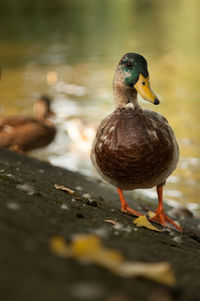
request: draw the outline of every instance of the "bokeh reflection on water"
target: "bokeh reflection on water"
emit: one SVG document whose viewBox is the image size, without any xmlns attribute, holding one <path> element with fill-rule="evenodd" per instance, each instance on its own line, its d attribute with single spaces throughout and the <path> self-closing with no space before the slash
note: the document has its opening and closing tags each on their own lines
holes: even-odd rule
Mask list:
<svg viewBox="0 0 200 301">
<path fill-rule="evenodd" d="M 200 26 L 200 20 L 198 14 L 200 7 L 200 2 L 196 0 L 186 1 L 132 0 L 117 0 L 103 1 L 97 0 L 45 1 L 32 3 L 24 0 L 16 1 L 9 0 L 0 2 L 0 20 L 3 29 L 0 33 L 1 42 L 0 47 L 0 54 L 2 69 L 2 77 L 0 91 L 0 112 L 2 116 L 21 113 L 26 114 L 31 114 L 32 104 L 40 93 L 47 93 L 53 96 L 53 108 L 56 113 L 55 122 L 58 128 L 58 134 L 55 141 L 49 147 L 31 153 L 31 155 L 47 160 L 56 165 L 79 171 L 87 175 L 96 175 L 89 159 L 90 145 L 95 132 L 95 128 L 102 118 L 113 110 L 112 93 L 112 78 L 115 67 L 122 55 L 127 52 L 138 52 L 144 55 L 148 61 L 152 87 L 161 96 L 162 102 L 160 106 L 155 107 L 142 101 L 142 106 L 157 111 L 165 116 L 173 128 L 177 137 L 181 152 L 181 157 L 177 169 L 168 180 L 165 191 L 165 199 L 172 204 L 182 203 L 200 214 L 200 142 L 199 138 L 200 126 L 200 111 L 199 106 L 200 98 L 199 85 L 200 71 L 198 63 L 200 58 L 200 38 L 198 30 Z M 143 192 L 149 197 L 155 196 L 155 190 Z M 8 15 L 11 22 L 7 23 Z"/>
</svg>

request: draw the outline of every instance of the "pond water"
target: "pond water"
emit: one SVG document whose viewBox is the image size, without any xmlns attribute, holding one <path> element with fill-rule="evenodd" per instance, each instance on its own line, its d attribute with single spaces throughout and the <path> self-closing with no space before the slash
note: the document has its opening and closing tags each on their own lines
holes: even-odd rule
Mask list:
<svg viewBox="0 0 200 301">
<path fill-rule="evenodd" d="M 200 108 L 200 91 L 199 86 L 200 70 L 199 66 L 200 54 L 199 16 L 200 4 L 199 0 L 171 0 L 167 1 L 153 0 L 90 0 L 24 1 L 5 0 L 0 2 L 0 18 L 1 22 L 0 41 L 0 58 L 2 72 L 0 90 L 0 112 L 1 116 L 17 114 L 32 114 L 32 106 L 38 95 L 46 93 L 52 96 L 53 100 L 52 108 L 57 113 L 54 121 L 58 129 L 56 140 L 47 148 L 31 152 L 32 156 L 47 160 L 56 165 L 79 171 L 87 175 L 97 176 L 90 162 L 89 153 L 91 142 L 95 132 L 95 128 L 103 117 L 113 111 L 112 88 L 112 79 L 115 67 L 123 54 L 127 52 L 137 52 L 145 56 L 148 61 L 151 83 L 154 90 L 162 99 L 162 103 L 156 107 L 141 101 L 142 106 L 157 111 L 165 116 L 173 128 L 180 146 L 181 156 L 177 169 L 168 180 L 165 191 L 165 198 L 171 205 L 183 204 L 200 215 Z M 147 197 L 155 196 L 155 190 L 147 190 Z"/>
</svg>

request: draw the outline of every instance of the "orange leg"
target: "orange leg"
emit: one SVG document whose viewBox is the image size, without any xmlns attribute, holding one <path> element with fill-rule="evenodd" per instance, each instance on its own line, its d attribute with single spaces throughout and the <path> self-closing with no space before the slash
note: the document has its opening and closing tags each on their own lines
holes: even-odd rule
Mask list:
<svg viewBox="0 0 200 301">
<path fill-rule="evenodd" d="M 164 226 L 167 226 L 167 223 L 169 223 L 173 225 L 175 227 L 181 232 L 182 232 L 182 228 L 180 227 L 171 219 L 164 213 L 163 200 L 163 185 L 159 185 L 157 186 L 158 202 L 158 207 L 155 212 L 156 215 L 152 218 L 149 220 L 155 221 L 159 223 Z"/>
<path fill-rule="evenodd" d="M 129 207 L 127 202 L 126 201 L 124 197 L 121 189 L 117 188 L 118 193 L 119 193 L 121 205 L 121 211 L 123 212 L 133 214 L 131 215 L 141 216 L 142 214 L 134 210 Z"/>
</svg>

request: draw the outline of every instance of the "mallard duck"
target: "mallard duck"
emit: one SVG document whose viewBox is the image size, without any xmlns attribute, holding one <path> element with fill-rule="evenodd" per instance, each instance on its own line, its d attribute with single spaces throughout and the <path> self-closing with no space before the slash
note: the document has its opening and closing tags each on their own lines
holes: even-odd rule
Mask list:
<svg viewBox="0 0 200 301">
<path fill-rule="evenodd" d="M 50 116 L 54 114 L 50 108 L 50 101 L 49 97 L 45 96 L 41 96 L 34 104 L 34 117 L 28 117 L 20 115 L 0 119 L 0 146 L 4 147 L 20 152 L 26 152 L 36 148 L 43 147 L 49 144 L 54 139 L 56 132 L 55 126 L 53 124 L 49 119 Z"/>
<path fill-rule="evenodd" d="M 160 103 L 159 99 L 150 87 L 149 79 L 149 75 L 147 67 L 147 62 L 143 56 L 135 53 L 127 53 L 121 59 L 115 71 L 113 83 L 115 110 L 101 122 L 96 134 L 91 153 L 91 159 L 95 168 L 104 180 L 116 187 L 120 197 L 121 205 L 121 211 L 138 216 L 142 214 L 129 207 L 123 195 L 122 190 L 144 189 L 148 188 L 157 187 L 158 201 L 158 207 L 152 219 L 165 227 L 169 223 L 181 231 L 180 227 L 165 214 L 163 204 L 163 187 L 167 179 L 176 167 L 179 157 L 179 148 L 173 131 L 165 117 L 156 112 L 141 108 L 137 99 L 138 92 L 143 99 L 156 105 Z"/>
</svg>

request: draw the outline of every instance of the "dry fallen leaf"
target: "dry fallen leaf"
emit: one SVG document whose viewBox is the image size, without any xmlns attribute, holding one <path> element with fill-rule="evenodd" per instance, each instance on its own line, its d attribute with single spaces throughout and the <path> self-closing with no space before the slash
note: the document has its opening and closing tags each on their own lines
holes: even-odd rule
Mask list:
<svg viewBox="0 0 200 301">
<path fill-rule="evenodd" d="M 171 267 L 170 263 L 166 262 L 152 263 L 132 262 L 125 262 L 119 267 L 118 271 L 121 276 L 128 277 L 142 277 L 150 279 L 155 281 L 161 283 L 172 286 L 173 285 L 174 285 L 176 281 L 173 273 Z"/>
<path fill-rule="evenodd" d="M 145 215 L 141 215 L 143 216 L 140 216 L 133 221 L 134 224 L 136 224 L 136 226 L 140 227 L 144 227 L 149 229 L 155 231 L 161 232 L 161 230 L 153 226 L 147 219 Z"/>
<path fill-rule="evenodd" d="M 111 220 L 107 219 L 109 220 L 105 220 L 103 221 L 114 225 L 119 224 L 117 221 Z"/>
<path fill-rule="evenodd" d="M 71 188 L 66 187 L 62 185 L 54 184 L 54 187 L 58 190 L 60 190 L 72 195 L 73 193 L 74 195 L 75 191 L 70 189 Z"/>
<path fill-rule="evenodd" d="M 175 285 L 175 278 L 171 268 L 170 264 L 166 262 L 154 263 L 130 262 L 127 262 L 119 251 L 107 248 L 102 243 L 99 237 L 95 235 L 80 234 L 73 239 L 69 246 L 62 237 L 53 237 L 50 242 L 50 247 L 53 252 L 57 255 L 64 257 L 72 257 L 82 261 L 93 263 L 108 269 L 114 273 L 119 275 L 123 277 L 143 277 L 162 283 L 169 285 Z"/>
</svg>

